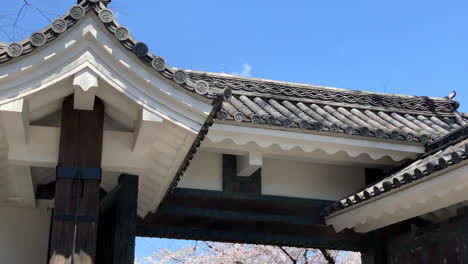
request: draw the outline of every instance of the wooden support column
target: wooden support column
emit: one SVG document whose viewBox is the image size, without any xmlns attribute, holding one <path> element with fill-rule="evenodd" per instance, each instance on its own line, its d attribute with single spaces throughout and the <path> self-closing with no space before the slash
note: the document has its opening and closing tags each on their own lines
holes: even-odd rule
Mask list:
<svg viewBox="0 0 468 264">
<path fill-rule="evenodd" d="M 138 177 L 134 175 L 127 175 L 125 174 L 120 176 L 119 183 L 122 187 L 117 199 L 116 212 L 116 221 L 114 250 L 114 264 L 134 264 L 134 259 L 135 242 L 136 232 L 137 206 L 138 190 Z"/>
<path fill-rule="evenodd" d="M 99 264 L 134 264 L 134 257 L 136 230 L 137 209 L 138 187 L 138 176 L 124 174 L 119 177 L 119 183 L 101 202 L 100 216 L 99 221 L 103 225 L 99 228 L 98 235 L 98 248 L 96 260 Z"/>
<path fill-rule="evenodd" d="M 361 260 L 362 264 L 387 264 L 389 256 L 388 255 L 389 230 L 389 226 L 381 229 L 374 231 L 370 234 L 371 241 L 372 246 L 365 251 L 361 252 Z"/>
<path fill-rule="evenodd" d="M 90 111 L 86 110 L 74 110 L 74 96 L 68 96 L 63 104 L 58 166 L 55 193 L 55 206 L 52 227 L 50 253 L 50 264 L 94 264 L 96 249 L 97 228 L 100 197 L 100 186 L 104 109 L 104 104 L 97 97 L 94 105 L 94 109 Z"/>
</svg>

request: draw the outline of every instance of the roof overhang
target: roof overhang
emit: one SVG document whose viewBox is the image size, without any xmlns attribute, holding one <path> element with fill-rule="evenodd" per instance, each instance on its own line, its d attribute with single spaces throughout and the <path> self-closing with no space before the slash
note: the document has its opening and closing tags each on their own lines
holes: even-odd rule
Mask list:
<svg viewBox="0 0 468 264">
<path fill-rule="evenodd" d="M 372 141 L 356 138 L 349 138 L 328 136 L 310 133 L 305 133 L 302 131 L 267 129 L 259 127 L 251 127 L 225 124 L 217 122 L 210 130 L 202 146 L 203 148 L 216 151 L 238 151 L 233 154 L 242 154 L 248 152 L 262 153 L 266 155 L 286 157 L 292 155 L 296 159 L 307 159 L 316 156 L 322 158 L 321 162 L 331 162 L 335 161 L 341 164 L 364 163 L 371 163 L 383 165 L 390 164 L 394 165 L 396 161 L 402 161 L 406 159 L 412 159 L 424 152 L 424 147 L 420 145 L 399 144 L 391 141 Z"/>
<path fill-rule="evenodd" d="M 463 162 L 455 166 L 450 171 L 445 170 L 435 173 L 423 181 L 419 181 L 414 184 L 410 184 L 405 188 L 399 188 L 380 196 L 376 199 L 361 203 L 349 208 L 334 213 L 326 217 L 326 223 L 333 226 L 337 232 L 347 229 L 353 229 L 357 232 L 363 233 L 372 231 L 404 220 L 418 216 L 449 206 L 468 200 L 468 162 Z"/>
<path fill-rule="evenodd" d="M 75 97 L 75 107 L 91 107 L 96 95 L 106 104 L 106 114 L 123 123 L 124 131 L 104 130 L 102 167 L 105 171 L 140 175 L 139 189 L 138 214 L 143 217 L 150 211 L 154 211 L 168 190 L 184 172 L 198 147 L 223 99 L 223 95 L 209 96 L 200 95 L 157 71 L 123 46 L 108 30 L 96 13 L 89 12 L 69 29 L 54 40 L 28 54 L 4 63 L 0 68 L 0 109 L 2 116 L 1 162 L 4 174 L 0 191 L 0 204 L 16 202 L 26 205 L 23 201 L 34 199 L 34 185 L 31 181 L 31 171 L 28 166 L 53 167 L 57 166 L 60 128 L 52 126 L 33 125 L 35 121 L 59 111 L 64 98 L 73 93 Z M 29 184 L 18 187 L 17 168 L 21 168 L 25 177 L 29 179 Z M 103 182 L 109 181 L 103 178 Z"/>
</svg>

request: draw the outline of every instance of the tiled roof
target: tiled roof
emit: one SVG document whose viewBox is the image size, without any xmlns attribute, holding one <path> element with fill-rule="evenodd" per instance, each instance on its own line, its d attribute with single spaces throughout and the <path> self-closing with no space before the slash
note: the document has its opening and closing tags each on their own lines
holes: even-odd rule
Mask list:
<svg viewBox="0 0 468 264">
<path fill-rule="evenodd" d="M 40 31 L 33 33 L 30 37 L 19 42 L 11 43 L 3 46 L 0 42 L 0 65 L 8 63 L 12 63 L 34 53 L 57 39 L 71 29 L 87 16 L 93 16 L 101 21 L 104 28 L 110 32 L 116 41 L 120 42 L 124 49 L 129 51 L 152 71 L 156 74 L 160 74 L 164 78 L 188 92 L 210 99 L 213 107 L 202 126 L 198 134 L 184 158 L 167 190 L 165 196 L 173 190 L 188 167 L 213 122 L 214 118 L 221 109 L 223 101 L 231 99 L 231 89 L 221 89 L 211 86 L 206 82 L 202 80 L 192 80 L 188 75 L 186 71 L 169 66 L 163 57 L 157 56 L 150 52 L 146 44 L 139 42 L 129 33 L 128 29 L 119 24 L 116 20 L 112 11 L 106 8 L 106 3 L 111 1 L 91 0 L 82 0 L 79 4 L 71 7 L 69 12 L 60 18 L 54 20 L 51 24 Z"/>
<path fill-rule="evenodd" d="M 241 123 L 249 123 L 272 126 L 280 126 L 336 133 L 421 142 L 426 143 L 447 134 L 463 125 L 467 124 L 467 118 L 456 111 L 459 103 L 453 100 L 454 95 L 444 98 L 438 98 L 372 93 L 325 87 L 281 82 L 194 71 L 189 71 L 189 76 L 194 80 L 202 80 L 215 87 L 221 88 L 230 88 L 233 93 L 231 101 L 223 103 L 223 110 L 218 114 L 217 120 L 229 120 Z"/>
<path fill-rule="evenodd" d="M 376 183 L 369 186 L 364 189 L 345 198 L 324 209 L 324 216 L 341 210 L 360 203 L 371 200 L 380 195 L 399 188 L 411 183 L 418 181 L 438 171 L 446 170 L 452 166 L 463 162 L 468 163 L 468 125 L 465 126 L 428 145 L 426 153 L 420 156 L 420 158 L 409 165 L 404 167 L 396 172 L 389 175 Z"/>
<path fill-rule="evenodd" d="M 0 43 L 0 65 L 12 61 L 16 60 L 33 53 L 48 44 L 59 38 L 59 36 L 72 28 L 88 14 L 95 14 L 104 26 L 124 48 L 132 52 L 140 61 L 160 74 L 167 79 L 172 81 L 189 91 L 211 99 L 215 99 L 222 95 L 227 101 L 231 93 L 230 89 L 214 89 L 207 83 L 201 80 L 197 81 L 192 80 L 184 70 L 174 68 L 168 65 L 165 59 L 150 52 L 148 47 L 145 43 L 137 41 L 130 33 L 128 29 L 124 27 L 116 20 L 112 11 L 106 8 L 106 1 L 94 0 L 82 0 L 79 4 L 71 7 L 69 12 L 56 20 L 42 30 L 32 33 L 30 37 L 18 42 L 6 44 Z"/>
<path fill-rule="evenodd" d="M 231 120 L 244 124 L 249 123 L 280 127 L 288 127 L 335 133 L 422 142 L 426 142 L 442 136 L 465 124 L 468 117 L 457 112 L 458 103 L 452 100 L 453 96 L 446 98 L 437 98 L 371 93 L 318 86 L 239 77 L 230 75 L 181 70 L 170 67 L 164 58 L 153 55 L 145 44 L 134 39 L 127 29 L 116 21 L 113 14 L 102 2 L 95 0 L 86 0 L 71 8 L 69 13 L 58 19 L 42 30 L 34 33 L 29 38 L 17 43 L 11 43 L 0 49 L 0 64 L 15 60 L 32 53 L 51 42 L 72 27 L 90 11 L 98 17 L 104 25 L 125 48 L 131 51 L 144 63 L 166 78 L 173 81 L 187 90 L 208 98 L 215 99 L 221 94 L 228 100 L 232 91 L 234 95 L 232 101 L 223 103 L 223 109 L 216 118 L 219 120 Z"/>
</svg>

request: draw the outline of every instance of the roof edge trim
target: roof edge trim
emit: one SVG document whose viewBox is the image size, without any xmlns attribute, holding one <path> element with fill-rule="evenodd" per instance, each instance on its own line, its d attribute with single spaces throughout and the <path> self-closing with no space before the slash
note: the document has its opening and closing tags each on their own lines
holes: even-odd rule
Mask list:
<svg viewBox="0 0 468 264">
<path fill-rule="evenodd" d="M 280 98 L 285 96 L 289 99 L 295 98 L 298 100 L 313 100 L 320 101 L 324 103 L 336 103 L 352 105 L 358 105 L 362 107 L 374 108 L 378 107 L 391 108 L 401 111 L 409 110 L 418 113 L 432 114 L 436 113 L 453 115 L 453 112 L 458 108 L 459 103 L 450 98 L 440 97 L 415 96 L 361 91 L 313 85 L 270 80 L 255 78 L 237 76 L 225 74 L 213 73 L 199 71 L 187 70 L 191 78 L 195 80 L 202 80 L 207 82 L 211 85 L 220 88 L 231 88 L 235 94 L 254 95 L 259 96 L 266 95 Z"/>
<path fill-rule="evenodd" d="M 206 82 L 201 80 L 192 80 L 186 71 L 169 66 L 164 58 L 160 56 L 156 56 L 150 52 L 146 44 L 139 42 L 129 33 L 128 29 L 122 26 L 115 18 L 112 11 L 106 8 L 104 4 L 97 0 L 85 0 L 76 5 L 72 6 L 67 14 L 53 21 L 50 25 L 39 31 L 32 33 L 30 37 L 21 41 L 11 43 L 4 47 L 0 47 L 0 65 L 9 62 L 13 62 L 19 59 L 23 56 L 31 53 L 56 39 L 75 25 L 89 13 L 94 13 L 99 19 L 105 27 L 122 45 L 126 49 L 130 51 L 144 64 L 152 68 L 162 76 L 189 91 L 204 97 L 211 99 L 218 99 L 220 94 L 224 100 L 228 101 L 233 92 L 229 89 L 220 89 L 212 87 Z"/>
</svg>

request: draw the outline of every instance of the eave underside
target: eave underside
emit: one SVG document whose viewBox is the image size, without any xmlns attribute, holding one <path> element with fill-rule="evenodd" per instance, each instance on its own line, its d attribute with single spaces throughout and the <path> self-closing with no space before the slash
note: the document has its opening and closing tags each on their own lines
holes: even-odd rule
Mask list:
<svg viewBox="0 0 468 264">
<path fill-rule="evenodd" d="M 468 176 L 468 134 L 465 126 L 459 130 L 461 134 L 454 131 L 452 141 L 447 141 L 445 145 L 432 149 L 428 146 L 428 153 L 424 154 L 417 160 L 407 166 L 358 192 L 351 195 L 325 208 L 324 213 L 326 217 L 327 224 L 334 226 L 335 230 L 339 231 L 346 228 L 354 228 L 359 232 L 366 232 L 413 217 L 425 214 L 466 201 L 466 180 Z"/>
<path fill-rule="evenodd" d="M 134 55 L 124 49 L 104 30 L 93 14 L 74 24 L 71 30 L 37 51 L 37 56 L 26 56 L 3 65 L 0 69 L 2 88 L 0 92 L 0 107 L 2 112 L 0 137 L 2 164 L 0 203 L 10 205 L 26 205 L 35 207 L 35 185 L 50 183 L 54 176 L 54 168 L 57 164 L 61 105 L 64 98 L 73 94 L 75 98 L 75 106 L 90 106 L 96 96 L 104 101 L 105 107 L 102 165 L 104 172 L 103 189 L 111 189 L 116 183 L 116 177 L 121 173 L 140 175 L 138 215 L 144 216 L 149 212 L 155 210 L 167 191 L 187 168 L 207 130 L 223 99 L 223 95 L 207 98 L 185 90 L 177 84 L 135 60 Z M 18 165 L 30 183 L 20 182 L 15 172 Z"/>
</svg>

